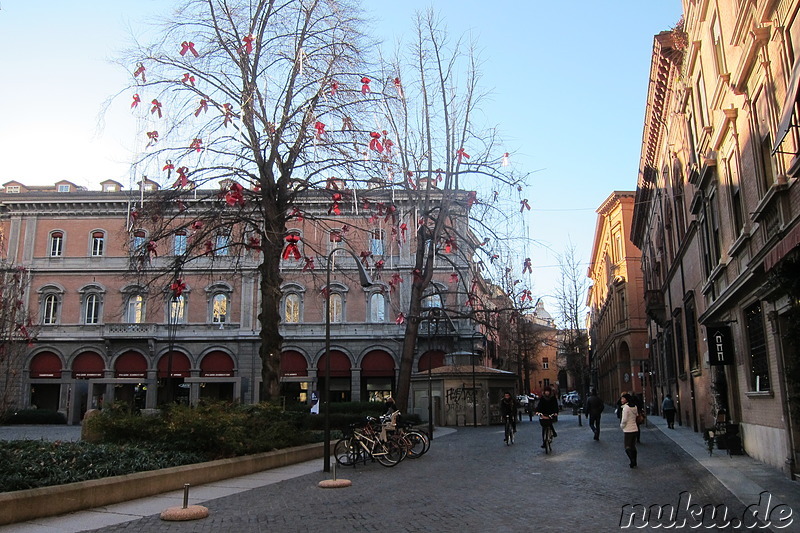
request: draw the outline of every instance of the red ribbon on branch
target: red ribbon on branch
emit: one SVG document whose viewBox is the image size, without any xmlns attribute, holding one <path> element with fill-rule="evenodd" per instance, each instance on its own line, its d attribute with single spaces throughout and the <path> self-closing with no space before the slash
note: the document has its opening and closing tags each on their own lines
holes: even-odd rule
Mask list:
<svg viewBox="0 0 800 533">
<path fill-rule="evenodd" d="M 530 290 L 525 290 L 521 292 L 520 302 L 523 303 L 527 300 L 532 302 L 532 294 Z"/>
<path fill-rule="evenodd" d="M 224 118 L 223 122 L 223 126 L 227 127 L 228 124 L 232 121 L 233 115 L 232 108 L 231 104 L 225 103 L 227 104 L 223 104 L 223 114 Z"/>
<path fill-rule="evenodd" d="M 303 221 L 304 219 L 302 212 L 299 208 L 295 207 L 293 207 L 293 209 L 290 215 L 290 218 L 295 218 L 299 221 Z"/>
<path fill-rule="evenodd" d="M 193 88 L 195 84 L 195 77 L 191 75 L 188 73 L 184 73 L 183 77 L 181 81 L 185 84 L 188 82 Z"/>
<path fill-rule="evenodd" d="M 188 186 L 188 167 L 182 166 L 177 169 L 178 177 L 174 185 L 177 188 L 182 188 Z"/>
<path fill-rule="evenodd" d="M 332 82 L 331 84 L 330 91 L 330 95 L 332 96 L 336 96 L 338 91 L 339 86 L 339 82 Z"/>
<path fill-rule="evenodd" d="M 342 131 L 353 130 L 355 129 L 354 126 L 352 119 L 348 116 L 345 116 L 342 120 Z"/>
<path fill-rule="evenodd" d="M 155 241 L 149 241 L 146 246 L 146 249 L 149 255 L 151 254 L 156 257 L 158 256 L 157 249 L 157 245 Z"/>
<path fill-rule="evenodd" d="M 520 214 L 521 213 L 526 209 L 530 211 L 531 209 L 527 199 L 524 199 L 520 201 L 521 206 L 520 210 Z"/>
<path fill-rule="evenodd" d="M 374 266 L 377 271 L 381 271 L 384 267 L 385 265 L 385 261 L 382 259 L 375 262 Z"/>
<path fill-rule="evenodd" d="M 474 191 L 470 191 L 467 196 L 467 208 L 470 209 L 476 202 L 477 204 L 477 199 L 476 192 Z"/>
<path fill-rule="evenodd" d="M 454 272 L 450 274 L 450 283 L 458 283 L 459 279 L 459 274 Z"/>
<path fill-rule="evenodd" d="M 305 264 L 302 269 L 303 272 L 308 271 L 313 271 L 315 268 L 314 258 L 305 257 L 304 260 L 305 260 Z"/>
<path fill-rule="evenodd" d="M 194 114 L 195 117 L 198 117 L 201 111 L 206 112 L 208 111 L 208 105 L 207 100 L 203 99 L 201 99 L 198 107 Z"/>
<path fill-rule="evenodd" d="M 259 238 L 254 236 L 251 236 L 248 241 L 247 248 L 250 249 L 255 250 L 260 252 L 262 250 L 261 246 L 261 242 Z"/>
<path fill-rule="evenodd" d="M 509 154 L 507 151 L 502 157 L 501 165 L 502 167 L 506 167 L 509 166 Z"/>
<path fill-rule="evenodd" d="M 170 290 L 172 291 L 173 297 L 177 298 L 181 296 L 183 291 L 186 289 L 186 285 L 181 278 L 177 278 L 170 286 Z"/>
<path fill-rule="evenodd" d="M 524 261 L 523 273 L 528 272 L 532 274 L 532 266 L 531 259 L 527 257 Z"/>
<path fill-rule="evenodd" d="M 415 269 L 412 271 L 413 279 L 413 283 L 418 284 L 416 283 L 421 283 L 423 279 L 422 273 L 419 269 Z"/>
<path fill-rule="evenodd" d="M 288 243 L 282 255 L 282 259 L 287 260 L 291 255 L 295 260 L 299 260 L 302 257 L 299 249 L 298 244 L 301 239 L 299 235 L 294 234 L 290 234 L 285 237 L 285 241 Z"/>
<path fill-rule="evenodd" d="M 452 237 L 445 239 L 444 243 L 445 245 L 445 253 L 451 253 L 452 251 L 456 251 L 457 249 L 456 239 Z"/>
<path fill-rule="evenodd" d="M 142 79 L 142 83 L 146 83 L 146 79 L 145 74 L 146 69 L 142 63 L 138 63 L 137 65 L 137 69 L 133 72 L 133 77 L 136 78 L 140 75 Z"/>
<path fill-rule="evenodd" d="M 338 193 L 334 193 L 332 196 L 332 203 L 328 211 L 328 215 L 334 214 L 335 215 L 340 215 L 341 213 L 339 202 L 341 202 L 343 198 L 342 194 Z"/>
<path fill-rule="evenodd" d="M 458 162 L 461 163 L 463 158 L 469 159 L 470 155 L 466 153 L 464 148 L 463 147 L 458 149 L 456 153 L 456 154 L 458 158 Z"/>
<path fill-rule="evenodd" d="M 132 109 L 137 107 L 141 100 L 139 94 L 134 94 L 132 98 L 133 98 L 130 108 Z"/>
<path fill-rule="evenodd" d="M 371 92 L 369 84 L 370 84 L 371 80 L 367 77 L 362 77 L 361 79 L 362 87 L 361 91 L 363 95 L 365 95 L 370 92 Z"/>
<path fill-rule="evenodd" d="M 189 149 L 194 149 L 196 152 L 200 152 L 202 149 L 202 139 L 200 138 L 194 138 L 192 142 L 189 147 Z"/>
<path fill-rule="evenodd" d="M 371 132 L 370 134 L 371 140 L 369 144 L 369 148 L 379 153 L 383 153 L 383 146 L 380 141 L 381 134 L 377 132 Z"/>
<path fill-rule="evenodd" d="M 399 286 L 399 284 L 403 282 L 402 278 L 399 273 L 394 273 L 388 284 L 390 286 L 390 290 L 393 291 Z"/>
<path fill-rule="evenodd" d="M 320 121 L 316 121 L 314 126 L 316 130 L 316 138 L 317 140 L 321 140 L 323 135 L 326 133 L 325 130 L 326 125 Z"/>
<path fill-rule="evenodd" d="M 184 57 L 187 52 L 191 52 L 195 58 L 199 57 L 199 53 L 196 51 L 194 43 L 190 42 L 184 41 L 181 45 L 180 55 Z"/>
<path fill-rule="evenodd" d="M 396 214 L 397 208 L 393 205 L 389 205 L 386 209 L 386 214 L 384 218 L 384 223 L 388 223 L 391 218 L 391 224 L 396 224 Z"/>
<path fill-rule="evenodd" d="M 167 171 L 168 173 L 168 178 L 170 174 L 171 176 L 171 172 L 174 168 L 174 165 L 172 164 L 171 160 L 167 160 L 165 165 L 162 169 L 162 171 Z"/>
<path fill-rule="evenodd" d="M 400 226 L 401 235 L 403 242 L 406 242 L 406 233 L 408 228 L 406 223 L 401 223 Z"/>
<path fill-rule="evenodd" d="M 243 38 L 243 46 L 239 49 L 247 54 L 251 53 L 253 50 L 253 46 L 254 38 L 251 34 Z"/>
<path fill-rule="evenodd" d="M 157 113 L 158 114 L 158 118 L 162 118 L 162 105 L 157 99 L 153 99 L 151 103 L 152 103 L 152 107 L 150 113 L 151 114 Z"/>
<path fill-rule="evenodd" d="M 362 264 L 366 267 L 370 266 L 369 265 L 368 261 L 371 256 L 373 255 L 371 251 L 363 251 L 361 252 L 360 253 L 360 260 Z"/>
<path fill-rule="evenodd" d="M 147 145 L 154 144 L 158 141 L 159 134 L 156 130 L 149 132 L 146 133 L 148 138 L 150 139 L 150 141 Z"/>
<path fill-rule="evenodd" d="M 403 90 L 400 78 L 399 77 L 395 77 L 393 81 L 394 87 L 396 88 L 399 98 L 403 99 L 404 97 Z"/>
<path fill-rule="evenodd" d="M 204 227 L 204 223 L 201 220 L 197 220 L 192 223 L 191 228 L 194 230 L 198 230 L 203 228 Z"/>
<path fill-rule="evenodd" d="M 230 190 L 226 193 L 225 198 L 227 205 L 232 207 L 236 205 L 243 206 L 245 205 L 245 199 L 243 193 L 244 189 L 242 185 L 236 182 L 233 182 L 230 187 Z"/>
<path fill-rule="evenodd" d="M 403 312 L 400 312 L 397 316 L 395 320 L 396 325 L 400 325 L 404 324 L 405 320 L 405 316 Z"/>
</svg>

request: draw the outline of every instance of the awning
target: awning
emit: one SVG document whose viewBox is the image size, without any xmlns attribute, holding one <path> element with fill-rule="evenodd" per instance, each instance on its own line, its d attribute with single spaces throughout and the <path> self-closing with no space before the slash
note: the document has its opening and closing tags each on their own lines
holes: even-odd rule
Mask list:
<svg viewBox="0 0 800 533">
<path fill-rule="evenodd" d="M 793 125 L 792 120 L 795 105 L 800 87 L 800 59 L 794 65 L 782 110 L 782 115 L 776 135 L 776 140 L 772 150 L 773 155 L 777 151 Z"/>
<path fill-rule="evenodd" d="M 94 378 L 101 378 L 104 374 L 104 361 L 101 355 L 94 352 L 83 352 L 76 357 L 72 364 L 72 372 L 73 378 L 85 379 Z"/>
<path fill-rule="evenodd" d="M 130 351 L 123 354 L 116 360 L 115 367 L 115 373 L 117 378 L 142 378 L 146 377 L 147 369 L 147 361 L 143 355 L 137 352 Z"/>
<path fill-rule="evenodd" d="M 294 351 L 286 351 L 281 354 L 280 363 L 280 373 L 281 377 L 293 377 L 308 376 L 308 367 L 307 362 L 304 356 L 298 352 Z"/>
<path fill-rule="evenodd" d="M 332 377 L 349 377 L 351 374 L 351 364 L 349 358 L 343 353 L 339 351 L 331 350 L 330 375 Z M 326 363 L 326 354 L 323 354 L 320 359 L 317 366 L 318 374 L 319 377 L 325 377 Z"/>
<path fill-rule="evenodd" d="M 55 354 L 51 352 L 43 352 L 35 355 L 30 364 L 30 378 L 60 378 L 61 374 L 62 366 L 60 358 Z"/>
<path fill-rule="evenodd" d="M 797 225 L 782 238 L 767 254 L 764 259 L 764 267 L 765 273 L 769 271 L 785 256 L 797 246 L 800 245 L 800 224 Z"/>
<path fill-rule="evenodd" d="M 394 377 L 395 373 L 395 369 L 394 360 L 391 355 L 381 350 L 374 350 L 366 355 L 362 361 L 361 366 L 361 373 L 362 377 Z"/>
<path fill-rule="evenodd" d="M 188 358 L 183 352 L 173 351 L 163 355 L 159 360 L 157 365 L 159 378 L 167 378 L 169 373 L 169 377 L 190 377 L 190 372 L 191 364 Z M 172 357 L 171 366 L 170 363 L 170 353 Z"/>
<path fill-rule="evenodd" d="M 425 353 L 419 358 L 418 365 L 418 371 L 423 372 L 427 370 L 444 366 L 444 359 L 445 353 L 440 350 L 433 350 Z"/>
<path fill-rule="evenodd" d="M 200 364 L 201 372 L 201 376 L 206 377 L 230 377 L 234 376 L 234 363 L 232 359 L 227 353 L 220 351 L 214 351 L 209 353 L 202 359 Z"/>
</svg>

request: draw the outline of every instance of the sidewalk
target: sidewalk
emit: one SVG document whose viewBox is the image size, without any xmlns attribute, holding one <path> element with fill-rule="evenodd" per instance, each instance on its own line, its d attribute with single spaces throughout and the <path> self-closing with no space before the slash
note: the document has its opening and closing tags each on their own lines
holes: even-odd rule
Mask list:
<svg viewBox="0 0 800 533">
<path fill-rule="evenodd" d="M 725 450 L 714 449 L 713 455 L 709 455 L 708 449 L 701 433 L 696 433 L 689 427 L 676 425 L 674 429 L 668 429 L 666 421 L 662 416 L 653 415 L 648 417 L 648 426 L 657 428 L 696 460 L 745 505 L 758 504 L 760 494 L 765 491 L 772 495 L 773 506 L 780 503 L 789 505 L 795 513 L 800 513 L 800 483 L 791 480 L 784 474 L 773 466 L 760 462 L 746 455 L 728 455 Z"/>
</svg>

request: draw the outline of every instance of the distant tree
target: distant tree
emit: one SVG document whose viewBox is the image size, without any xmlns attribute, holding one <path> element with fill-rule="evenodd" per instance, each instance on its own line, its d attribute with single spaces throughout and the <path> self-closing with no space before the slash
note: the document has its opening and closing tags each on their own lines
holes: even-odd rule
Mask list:
<svg viewBox="0 0 800 533">
<path fill-rule="evenodd" d="M 565 251 L 559 256 L 560 272 L 560 278 L 555 297 L 557 302 L 561 327 L 560 351 L 565 359 L 565 371 L 574 378 L 577 390 L 585 394 L 589 381 L 588 348 L 588 338 L 585 322 L 586 309 L 585 305 L 588 286 L 588 280 L 576 256 L 574 245 L 570 244 Z"/>
</svg>

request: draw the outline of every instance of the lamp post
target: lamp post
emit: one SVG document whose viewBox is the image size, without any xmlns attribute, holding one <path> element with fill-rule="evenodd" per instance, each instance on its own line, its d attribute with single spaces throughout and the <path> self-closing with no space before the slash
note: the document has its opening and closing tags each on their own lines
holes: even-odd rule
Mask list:
<svg viewBox="0 0 800 533">
<path fill-rule="evenodd" d="M 330 376 L 331 372 L 330 368 L 331 352 L 330 348 L 331 342 L 330 323 L 330 289 L 332 265 L 334 256 L 336 252 L 341 251 L 345 252 L 351 256 L 354 260 L 358 271 L 360 283 L 362 287 L 368 287 L 373 284 L 370 277 L 356 255 L 351 251 L 345 248 L 334 248 L 327 257 L 326 270 L 325 303 L 325 376 L 324 399 L 324 472 L 331 472 L 330 455 Z"/>
</svg>

